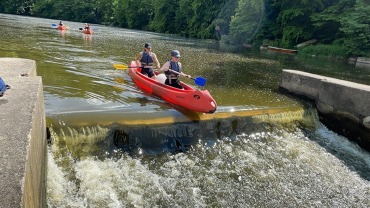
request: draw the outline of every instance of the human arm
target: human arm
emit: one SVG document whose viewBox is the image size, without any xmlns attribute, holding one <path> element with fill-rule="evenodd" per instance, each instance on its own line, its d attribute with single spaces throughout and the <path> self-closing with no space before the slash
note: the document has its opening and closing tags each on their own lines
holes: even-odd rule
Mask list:
<svg viewBox="0 0 370 208">
<path fill-rule="evenodd" d="M 141 57 L 142 59 L 142 53 L 144 52 L 141 52 L 137 54 L 136 61 L 140 61 Z"/>
<path fill-rule="evenodd" d="M 170 65 L 169 61 L 168 61 L 164 63 L 160 69 L 158 69 L 158 72 L 161 73 L 166 71 L 169 70 Z"/>
<path fill-rule="evenodd" d="M 179 74 L 185 77 L 190 78 L 191 78 L 191 75 L 186 74 L 182 72 Z"/>
<path fill-rule="evenodd" d="M 191 78 L 191 76 L 187 74 L 186 74 L 181 71 L 182 72 L 178 74 L 180 75 L 188 78 Z M 181 68 L 182 68 L 182 64 L 180 62 L 178 63 Z"/>
<path fill-rule="evenodd" d="M 153 61 L 155 62 L 157 70 L 158 69 L 160 69 L 160 64 L 157 58 L 156 54 L 153 53 Z"/>
</svg>

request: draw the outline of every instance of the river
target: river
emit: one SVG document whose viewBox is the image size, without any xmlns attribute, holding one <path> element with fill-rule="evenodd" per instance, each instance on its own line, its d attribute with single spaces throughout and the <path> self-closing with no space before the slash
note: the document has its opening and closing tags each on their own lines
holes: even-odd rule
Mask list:
<svg viewBox="0 0 370 208">
<path fill-rule="evenodd" d="M 310 103 L 279 92 L 279 82 L 282 69 L 294 69 L 370 84 L 370 70 L 357 68 L 342 61 L 267 53 L 226 46 L 211 40 L 186 39 L 175 35 L 153 33 L 92 24 L 94 35 L 83 35 L 79 29 L 84 23 L 64 22 L 69 28 L 66 32 L 50 28 L 57 20 L 0 14 L 0 57 L 16 57 L 36 60 L 38 74 L 43 79 L 47 125 L 50 136 L 48 147 L 47 200 L 49 207 L 370 207 L 370 154 L 345 138 L 327 129 L 319 120 L 316 111 Z M 171 49 L 180 50 L 185 73 L 206 78 L 207 82 L 205 87 L 217 101 L 218 108 L 214 115 L 201 115 L 179 109 L 154 96 L 144 93 L 136 87 L 125 70 L 114 70 L 113 63 L 128 64 L 142 50 L 145 42 L 150 42 L 161 63 L 169 59 Z M 192 84 L 192 80 L 184 79 L 186 83 Z"/>
</svg>

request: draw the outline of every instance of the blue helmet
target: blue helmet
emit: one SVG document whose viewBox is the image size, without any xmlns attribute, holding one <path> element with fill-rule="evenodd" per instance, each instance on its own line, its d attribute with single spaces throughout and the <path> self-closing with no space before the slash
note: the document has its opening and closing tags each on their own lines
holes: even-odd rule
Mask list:
<svg viewBox="0 0 370 208">
<path fill-rule="evenodd" d="M 180 52 L 177 50 L 172 50 L 171 52 L 171 56 L 174 57 L 181 57 Z"/>
</svg>

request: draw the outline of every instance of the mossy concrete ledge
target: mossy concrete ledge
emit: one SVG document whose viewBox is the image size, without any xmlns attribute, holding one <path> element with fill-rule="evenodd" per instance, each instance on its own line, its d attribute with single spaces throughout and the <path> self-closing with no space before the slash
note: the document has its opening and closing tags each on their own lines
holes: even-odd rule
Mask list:
<svg viewBox="0 0 370 208">
<path fill-rule="evenodd" d="M 370 151 L 370 86 L 342 80 L 314 74 L 293 70 L 284 69 L 282 73 L 280 87 L 288 92 L 314 100 L 321 117 L 325 124 L 338 133 L 346 136 L 355 141 L 361 146 Z"/>
<path fill-rule="evenodd" d="M 44 103 L 42 79 L 36 75 L 36 63 L 32 60 L 16 58 L 0 58 L 0 77 L 12 88 L 5 92 L 4 96 L 0 98 L 0 194 L 0 207 L 46 207 L 46 185 L 47 157 L 46 150 L 47 146 L 46 137 L 45 110 Z"/>
</svg>

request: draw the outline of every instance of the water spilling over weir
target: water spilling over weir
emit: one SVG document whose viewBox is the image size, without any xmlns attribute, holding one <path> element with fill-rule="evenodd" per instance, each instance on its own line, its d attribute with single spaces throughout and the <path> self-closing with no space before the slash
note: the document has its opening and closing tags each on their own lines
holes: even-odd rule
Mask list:
<svg viewBox="0 0 370 208">
<path fill-rule="evenodd" d="M 144 116 L 140 113 L 131 116 L 122 117 L 115 113 L 111 120 L 97 115 L 66 114 L 49 118 L 50 144 L 49 152 L 48 193 L 48 207 L 150 207 L 156 204 L 162 207 L 169 207 L 175 204 L 180 207 L 305 207 L 326 207 L 349 206 L 368 207 L 370 203 L 368 196 L 370 189 L 369 181 L 370 155 L 353 144 L 320 126 L 315 110 L 298 108 L 244 108 L 224 109 L 212 115 L 187 115 L 172 111 L 158 117 Z M 97 119 L 87 121 L 86 117 Z"/>
<path fill-rule="evenodd" d="M 118 112 L 106 113 L 97 112 L 65 114 L 49 118 L 50 129 L 53 134 L 51 137 L 51 141 L 55 140 L 55 137 L 60 137 L 66 140 L 66 144 L 70 143 L 74 148 L 79 149 L 78 144 L 85 146 L 87 143 L 93 146 L 103 143 L 108 146 L 106 152 L 116 148 L 130 152 L 139 149 L 145 153 L 152 154 L 156 154 L 167 151 L 174 152 L 183 152 L 200 142 L 211 145 L 219 140 L 227 138 L 232 138 L 242 134 L 248 134 L 258 131 L 271 125 L 288 125 L 297 122 L 306 127 L 314 127 L 317 119 L 315 110 L 310 109 L 306 110 L 299 108 L 234 107 L 230 108 L 222 108 L 214 114 L 200 114 L 192 112 L 186 112 L 183 114 L 177 111 L 168 111 L 167 113 L 145 112 L 138 113 Z M 90 152 L 94 155 L 97 152 Z"/>
</svg>

